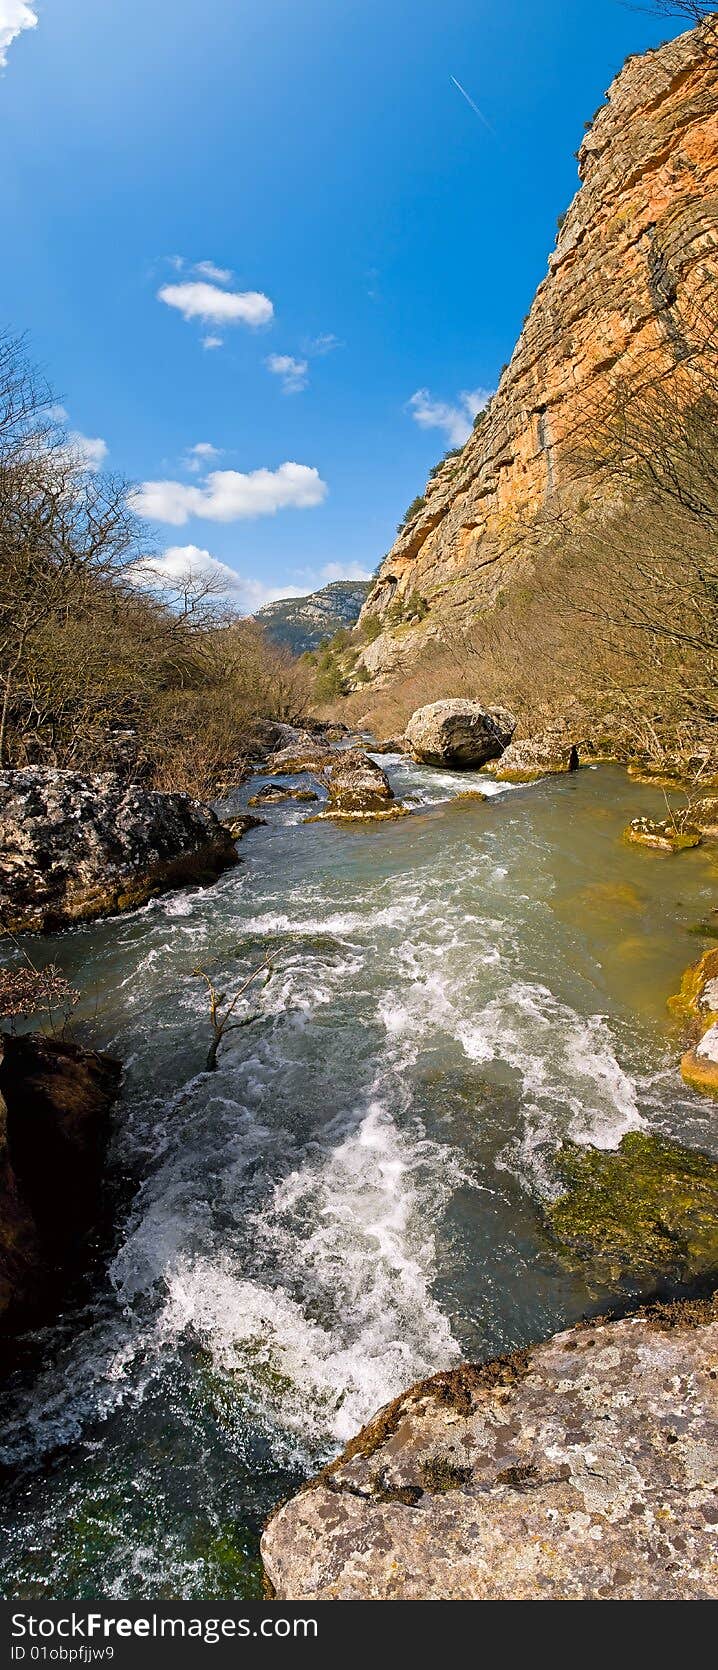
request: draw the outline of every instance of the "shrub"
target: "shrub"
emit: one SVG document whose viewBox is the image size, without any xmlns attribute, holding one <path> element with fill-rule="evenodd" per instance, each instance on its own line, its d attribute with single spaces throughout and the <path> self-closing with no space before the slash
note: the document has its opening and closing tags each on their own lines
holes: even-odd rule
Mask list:
<svg viewBox="0 0 718 1670">
<path fill-rule="evenodd" d="M 426 505 L 425 497 L 420 495 L 413 500 L 407 509 L 402 520 L 397 526 L 397 532 L 400 534 L 417 518 L 424 509 Z"/>
</svg>

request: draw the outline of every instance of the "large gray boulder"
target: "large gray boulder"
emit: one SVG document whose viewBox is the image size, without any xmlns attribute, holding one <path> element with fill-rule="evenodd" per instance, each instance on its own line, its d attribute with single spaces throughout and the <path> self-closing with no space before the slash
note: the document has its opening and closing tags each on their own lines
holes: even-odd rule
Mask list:
<svg viewBox="0 0 718 1670">
<path fill-rule="evenodd" d="M 414 758 L 422 764 L 453 769 L 478 769 L 490 760 L 498 758 L 509 744 L 517 723 L 516 719 L 508 710 L 501 708 L 486 709 L 477 701 L 454 698 L 434 702 L 415 711 L 406 728 L 405 739 Z"/>
<path fill-rule="evenodd" d="M 0 931 L 53 931 L 76 922 L 135 908 L 156 894 L 191 883 L 208 883 L 238 860 L 234 839 L 209 808 L 181 793 L 161 793 L 127 782 L 112 772 L 84 778 L 73 772 L 34 767 L 0 772 Z"/>
<path fill-rule="evenodd" d="M 718 1523 L 718 1306 L 715 1300 L 655 1307 L 618 1322 L 595 1321 L 566 1331 L 535 1348 L 479 1366 L 465 1364 L 419 1383 L 380 1412 L 321 1475 L 271 1517 L 261 1544 L 266 1573 L 277 1600 L 452 1599 L 518 1600 L 647 1599 L 680 1600 L 718 1598 L 715 1540 Z"/>
</svg>

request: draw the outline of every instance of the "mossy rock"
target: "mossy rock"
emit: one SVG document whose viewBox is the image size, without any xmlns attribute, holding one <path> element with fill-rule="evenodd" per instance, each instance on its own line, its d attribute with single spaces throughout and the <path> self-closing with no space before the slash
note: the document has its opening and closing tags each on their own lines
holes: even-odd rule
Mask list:
<svg viewBox="0 0 718 1670">
<path fill-rule="evenodd" d="M 697 1039 L 718 1017 L 718 1001 L 713 1002 L 714 981 L 718 990 L 718 946 L 707 949 L 698 962 L 689 966 L 683 974 L 679 991 L 668 999 L 669 1011 L 687 1023 Z"/>
<path fill-rule="evenodd" d="M 569 1262 L 591 1267 L 597 1279 L 610 1282 L 626 1279 L 664 1278 L 684 1282 L 718 1271 L 718 1163 L 704 1154 L 646 1132 L 626 1133 L 617 1151 L 606 1151 L 565 1143 L 558 1153 L 558 1172 L 564 1193 L 546 1208 L 548 1222 Z"/>
<path fill-rule="evenodd" d="M 690 825 L 679 826 L 668 819 L 661 822 L 657 822 L 647 817 L 638 817 L 631 820 L 624 832 L 624 839 L 629 843 L 642 845 L 660 851 L 673 854 L 694 848 L 701 844 L 702 838 L 701 832 Z"/>
<path fill-rule="evenodd" d="M 718 1098 L 718 1016 L 713 1012 L 706 1027 L 697 1043 L 684 1054 L 681 1063 L 681 1073 L 685 1082 L 700 1092 Z"/>
</svg>

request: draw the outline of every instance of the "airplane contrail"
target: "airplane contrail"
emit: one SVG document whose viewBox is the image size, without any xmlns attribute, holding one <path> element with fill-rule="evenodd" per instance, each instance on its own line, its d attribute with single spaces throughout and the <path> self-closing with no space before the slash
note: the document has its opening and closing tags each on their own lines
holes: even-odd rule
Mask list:
<svg viewBox="0 0 718 1670">
<path fill-rule="evenodd" d="M 490 133 L 491 132 L 495 137 L 495 131 L 483 113 L 465 89 L 452 74 L 449 78 L 465 99 L 469 105 Z"/>
</svg>

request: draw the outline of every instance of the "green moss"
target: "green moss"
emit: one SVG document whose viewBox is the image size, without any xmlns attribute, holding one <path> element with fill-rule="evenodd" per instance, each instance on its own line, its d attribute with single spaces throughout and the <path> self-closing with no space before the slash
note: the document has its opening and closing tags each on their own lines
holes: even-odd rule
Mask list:
<svg viewBox="0 0 718 1670">
<path fill-rule="evenodd" d="M 434 1494 L 443 1494 L 459 1488 L 471 1480 L 471 1467 L 458 1465 L 442 1455 L 428 1458 L 421 1466 L 420 1473 L 423 1487 Z"/>
<path fill-rule="evenodd" d="M 565 1192 L 545 1209 L 552 1230 L 570 1262 L 588 1263 L 602 1280 L 659 1276 L 685 1282 L 718 1269 L 718 1163 L 703 1154 L 648 1133 L 633 1132 L 626 1135 L 617 1151 L 604 1151 L 565 1143 L 558 1155 L 559 1178 Z"/>
<path fill-rule="evenodd" d="M 644 816 L 634 818 L 624 831 L 624 839 L 630 843 L 639 844 L 665 852 L 674 853 L 693 848 L 701 844 L 702 838 L 700 831 L 694 828 L 688 823 L 671 818 L 658 822 Z"/>
</svg>

